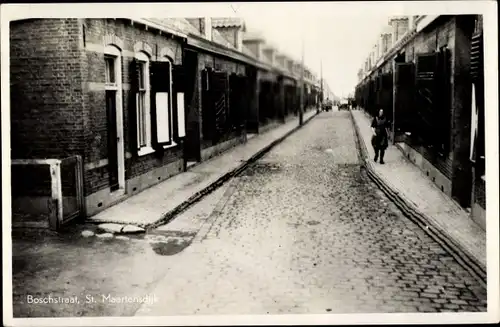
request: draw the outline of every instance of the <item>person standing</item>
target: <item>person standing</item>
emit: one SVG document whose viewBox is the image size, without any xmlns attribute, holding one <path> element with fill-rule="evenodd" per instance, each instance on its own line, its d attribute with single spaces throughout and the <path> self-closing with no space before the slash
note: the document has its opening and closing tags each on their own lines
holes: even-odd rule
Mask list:
<svg viewBox="0 0 500 327">
<path fill-rule="evenodd" d="M 388 130 L 389 124 L 384 114 L 383 109 L 380 109 L 378 115 L 372 120 L 371 127 L 373 135 L 372 138 L 372 145 L 375 151 L 375 156 L 374 160 L 376 163 L 380 156 L 380 163 L 384 165 L 384 159 L 385 151 L 388 146 Z"/>
</svg>

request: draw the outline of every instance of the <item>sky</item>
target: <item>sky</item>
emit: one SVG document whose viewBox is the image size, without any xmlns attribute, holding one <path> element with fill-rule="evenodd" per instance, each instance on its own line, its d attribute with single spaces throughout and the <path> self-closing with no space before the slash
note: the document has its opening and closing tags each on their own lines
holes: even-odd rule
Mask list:
<svg viewBox="0 0 500 327">
<path fill-rule="evenodd" d="M 381 13 L 371 14 L 348 11 L 341 12 L 332 10 L 326 5 L 309 6 L 305 4 L 280 3 L 276 5 L 266 3 L 262 4 L 257 8 L 253 5 L 244 3 L 236 3 L 232 5 L 237 16 L 242 17 L 245 21 L 249 30 L 260 30 L 268 42 L 280 50 L 300 61 L 302 54 L 302 39 L 304 43 L 304 64 L 311 69 L 319 76 L 322 70 L 324 80 L 336 96 L 344 97 L 353 92 L 358 80 L 357 73 L 362 66 L 370 51 L 388 20 L 388 15 Z"/>
</svg>

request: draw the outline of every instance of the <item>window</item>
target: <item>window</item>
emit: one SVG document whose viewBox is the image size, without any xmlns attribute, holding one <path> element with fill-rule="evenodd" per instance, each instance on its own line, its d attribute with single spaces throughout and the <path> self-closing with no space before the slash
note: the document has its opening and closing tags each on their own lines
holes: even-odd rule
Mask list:
<svg viewBox="0 0 500 327">
<path fill-rule="evenodd" d="M 151 145 L 151 119 L 149 98 L 150 94 L 149 79 L 149 57 L 143 52 L 136 54 L 138 79 L 138 86 L 136 96 L 137 133 L 137 143 L 139 151 L 139 155 L 144 155 L 153 152 Z"/>
<path fill-rule="evenodd" d="M 116 58 L 115 57 L 110 55 L 106 55 L 105 57 L 105 61 L 106 69 L 105 67 L 106 80 L 105 78 L 106 85 L 111 84 L 116 84 L 115 67 L 115 62 Z"/>
<path fill-rule="evenodd" d="M 178 119 L 177 111 L 179 107 L 179 103 L 174 98 L 174 94 L 183 91 L 180 87 L 183 78 L 178 69 L 176 71 L 177 75 L 175 79 L 177 83 L 173 85 L 174 77 L 173 64 L 168 57 L 160 57 L 158 61 L 153 63 L 152 67 L 153 85 L 154 99 L 154 118 L 153 125 L 154 123 L 153 135 L 158 146 L 163 147 L 163 149 L 176 146 L 175 138 L 178 137 L 177 129 Z"/>
</svg>

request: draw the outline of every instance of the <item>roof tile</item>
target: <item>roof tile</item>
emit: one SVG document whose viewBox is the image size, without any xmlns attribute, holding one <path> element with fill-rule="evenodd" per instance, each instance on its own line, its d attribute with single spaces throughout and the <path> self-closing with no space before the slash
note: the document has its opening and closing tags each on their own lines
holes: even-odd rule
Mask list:
<svg viewBox="0 0 500 327">
<path fill-rule="evenodd" d="M 240 27 L 244 26 L 244 22 L 241 18 L 233 17 L 214 17 L 216 18 L 211 18 L 212 23 L 212 27 Z"/>
</svg>

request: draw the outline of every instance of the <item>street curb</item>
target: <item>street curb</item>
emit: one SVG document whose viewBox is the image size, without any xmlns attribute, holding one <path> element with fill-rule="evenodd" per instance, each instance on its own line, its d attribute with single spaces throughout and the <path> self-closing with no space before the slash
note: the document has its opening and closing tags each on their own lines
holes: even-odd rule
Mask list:
<svg viewBox="0 0 500 327">
<path fill-rule="evenodd" d="M 318 115 L 317 111 L 316 113 L 303 122 L 303 124 L 297 126 L 289 131 L 260 150 L 242 164 L 235 169 L 225 174 L 208 186 L 193 195 L 185 201 L 173 209 L 162 215 L 162 218 L 151 224 L 142 224 L 136 226 L 143 227 L 147 231 L 168 223 L 177 215 L 184 211 L 207 195 L 211 193 L 232 178 L 240 174 L 252 164 L 268 152 L 275 146 L 280 143 L 289 136 L 298 130 Z"/>
<path fill-rule="evenodd" d="M 418 210 L 411 202 L 398 192 L 373 169 L 372 164 L 369 159 L 367 146 L 360 134 L 359 127 L 351 111 L 351 118 L 355 129 L 355 133 L 358 140 L 358 145 L 361 152 L 362 163 L 366 170 L 369 177 L 403 213 L 407 217 L 425 231 L 432 239 L 438 243 L 464 268 L 471 273 L 485 288 L 487 279 L 486 268 L 481 262 L 450 235 L 426 215 Z"/>
</svg>

